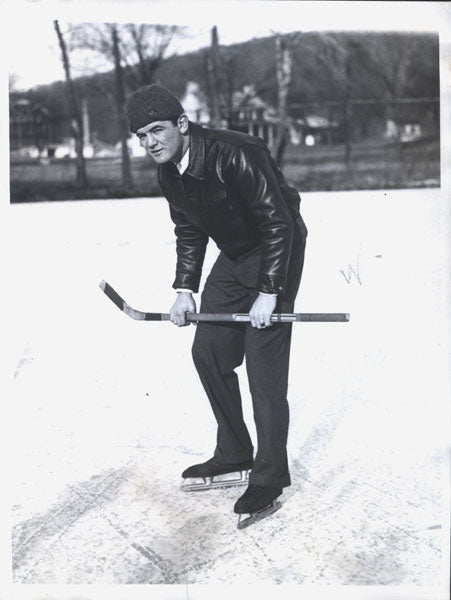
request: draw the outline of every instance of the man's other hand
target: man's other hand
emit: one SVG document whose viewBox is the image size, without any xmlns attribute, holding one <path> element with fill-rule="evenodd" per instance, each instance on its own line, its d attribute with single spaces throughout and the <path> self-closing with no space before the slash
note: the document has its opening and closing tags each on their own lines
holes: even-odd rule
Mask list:
<svg viewBox="0 0 451 600">
<path fill-rule="evenodd" d="M 260 329 L 273 325 L 270 320 L 276 306 L 277 300 L 277 295 L 272 295 L 262 294 L 260 293 L 256 299 L 250 311 L 249 311 L 251 326 Z"/>
<path fill-rule="evenodd" d="M 185 316 L 187 312 L 196 313 L 196 306 L 195 302 L 191 293 L 187 292 L 181 292 L 177 294 L 177 299 L 170 311 L 170 318 L 171 322 L 180 327 L 185 326 L 190 324 L 190 322 L 187 322 Z"/>
</svg>

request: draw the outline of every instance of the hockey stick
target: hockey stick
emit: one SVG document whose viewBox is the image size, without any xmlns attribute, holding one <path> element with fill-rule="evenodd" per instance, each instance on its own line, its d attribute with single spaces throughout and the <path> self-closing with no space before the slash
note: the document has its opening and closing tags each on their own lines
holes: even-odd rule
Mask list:
<svg viewBox="0 0 451 600">
<path fill-rule="evenodd" d="M 123 298 L 105 281 L 101 281 L 99 286 L 115 305 L 128 316 L 136 320 L 155 321 L 170 321 L 170 314 L 166 313 L 151 313 L 142 311 L 135 309 L 125 302 Z M 275 323 L 282 322 L 346 322 L 350 320 L 350 313 L 274 313 L 271 317 L 271 322 Z M 186 313 L 186 320 L 190 322 L 209 321 L 219 321 L 250 322 L 249 314 L 245 313 Z"/>
</svg>

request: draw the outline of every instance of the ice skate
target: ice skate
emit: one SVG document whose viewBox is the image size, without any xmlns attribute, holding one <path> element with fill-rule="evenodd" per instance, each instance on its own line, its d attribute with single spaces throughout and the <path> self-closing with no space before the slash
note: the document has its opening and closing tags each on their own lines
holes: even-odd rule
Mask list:
<svg viewBox="0 0 451 600">
<path fill-rule="evenodd" d="M 281 507 L 281 503 L 276 500 L 283 492 L 282 488 L 266 487 L 250 484 L 244 494 L 237 501 L 234 508 L 234 513 L 239 514 L 238 529 L 242 529 L 274 513 Z M 250 516 L 242 518 L 246 514 Z"/>
<path fill-rule="evenodd" d="M 242 463 L 225 465 L 213 458 L 203 463 L 189 467 L 182 473 L 183 481 L 181 485 L 181 489 L 186 492 L 193 491 L 197 491 L 241 485 L 247 485 L 249 480 L 249 472 L 253 464 L 253 459 Z"/>
</svg>

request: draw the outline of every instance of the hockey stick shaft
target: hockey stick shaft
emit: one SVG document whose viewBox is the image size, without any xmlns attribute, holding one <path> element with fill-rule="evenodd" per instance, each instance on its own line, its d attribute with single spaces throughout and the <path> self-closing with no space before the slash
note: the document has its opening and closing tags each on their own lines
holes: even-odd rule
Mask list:
<svg viewBox="0 0 451 600">
<path fill-rule="evenodd" d="M 170 314 L 166 313 L 151 313 L 142 311 L 135 309 L 126 303 L 123 299 L 106 281 L 102 281 L 99 285 L 104 292 L 118 308 L 130 317 L 136 320 L 155 321 L 170 321 Z M 282 322 L 346 322 L 350 320 L 350 313 L 276 313 L 271 316 L 271 322 L 275 323 Z M 245 313 L 186 313 L 186 320 L 190 322 L 250 322 L 249 314 Z"/>
</svg>

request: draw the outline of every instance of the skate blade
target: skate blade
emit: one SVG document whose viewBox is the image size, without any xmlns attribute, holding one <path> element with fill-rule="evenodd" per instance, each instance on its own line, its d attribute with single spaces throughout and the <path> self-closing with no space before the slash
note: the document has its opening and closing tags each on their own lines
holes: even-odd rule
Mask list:
<svg viewBox="0 0 451 600">
<path fill-rule="evenodd" d="M 187 492 L 198 491 L 236 486 L 248 485 L 249 479 L 249 470 L 244 470 L 244 471 L 232 473 L 214 477 L 198 478 L 193 478 L 182 481 L 181 490 Z M 237 473 L 239 473 L 239 477 L 237 477 Z"/>
<path fill-rule="evenodd" d="M 239 516 L 239 520 L 237 526 L 238 529 L 243 529 L 254 523 L 259 521 L 274 513 L 282 507 L 281 502 L 274 500 L 269 506 L 260 510 L 255 513 L 251 513 L 249 517 L 242 519 L 242 515 Z"/>
</svg>

